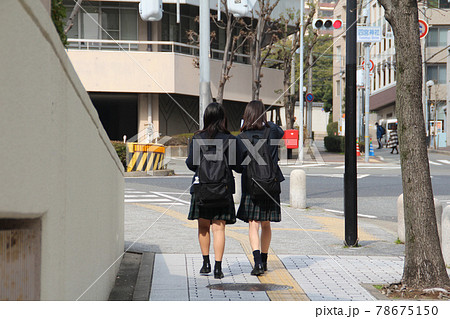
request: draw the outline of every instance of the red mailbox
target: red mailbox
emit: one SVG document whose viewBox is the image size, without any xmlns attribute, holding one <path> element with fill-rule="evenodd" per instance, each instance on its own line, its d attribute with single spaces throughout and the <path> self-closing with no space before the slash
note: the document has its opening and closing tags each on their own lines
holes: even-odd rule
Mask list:
<svg viewBox="0 0 450 319">
<path fill-rule="evenodd" d="M 287 149 L 297 149 L 299 146 L 299 131 L 297 130 L 285 130 L 283 138 L 285 140 L 285 144 Z"/>
</svg>

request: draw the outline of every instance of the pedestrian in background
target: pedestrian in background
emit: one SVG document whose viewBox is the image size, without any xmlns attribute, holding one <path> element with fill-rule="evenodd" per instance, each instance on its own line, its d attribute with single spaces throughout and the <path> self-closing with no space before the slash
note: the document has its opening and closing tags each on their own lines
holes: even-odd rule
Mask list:
<svg viewBox="0 0 450 319">
<path fill-rule="evenodd" d="M 189 146 L 189 153 L 186 163 L 187 167 L 195 173 L 192 182 L 191 191 L 191 201 L 188 220 L 198 220 L 198 238 L 203 258 L 203 265 L 200 271 L 201 275 L 211 273 L 211 266 L 209 257 L 210 241 L 210 230 L 212 227 L 214 253 L 215 257 L 214 278 L 219 279 L 224 277 L 222 270 L 222 261 L 225 245 L 225 225 L 236 223 L 235 207 L 232 195 L 235 189 L 232 169 L 238 172 L 242 171 L 239 164 L 242 160 L 242 148 L 238 145 L 236 137 L 230 134 L 227 128 L 227 120 L 222 106 L 217 103 L 211 103 L 206 108 L 203 119 L 204 123 L 204 129 L 197 132 Z M 211 160 L 205 155 L 219 154 L 218 145 L 223 145 L 223 157 Z M 229 152 L 234 142 L 234 152 Z M 219 179 L 214 183 L 210 183 L 213 178 Z M 203 179 L 209 179 L 207 183 L 203 183 Z M 228 158 L 235 155 L 237 158 Z"/>
<path fill-rule="evenodd" d="M 393 124 L 393 130 L 390 132 L 389 137 L 389 141 L 387 145 L 387 148 L 392 148 L 391 152 L 389 153 L 393 154 L 394 150 L 396 150 L 396 154 L 398 154 L 398 139 L 397 128 L 397 124 Z"/>
<path fill-rule="evenodd" d="M 281 222 L 280 191 L 271 194 L 267 193 L 257 197 L 251 195 L 249 177 L 251 162 L 243 165 L 242 182 L 242 195 L 237 215 L 237 218 L 249 224 L 249 240 L 253 252 L 254 262 L 254 267 L 251 274 L 258 276 L 263 274 L 267 269 L 267 265 L 268 253 L 272 236 L 271 229 L 271 222 Z M 248 148 L 250 141 L 254 145 L 261 139 L 266 138 L 266 144 L 269 155 L 269 160 L 273 165 L 274 175 L 279 188 L 279 183 L 285 179 L 278 164 L 278 145 L 269 145 L 269 141 L 282 139 L 284 132 L 280 127 L 273 123 L 267 121 L 264 104 L 260 101 L 251 101 L 246 107 L 243 117 L 243 124 L 241 128 L 241 134 L 237 137 L 245 144 L 243 158 L 246 159 L 250 152 Z M 258 234 L 261 226 L 261 236 Z M 256 160 L 252 157 L 251 161 Z"/>
<path fill-rule="evenodd" d="M 381 140 L 383 135 L 385 135 L 385 130 L 382 126 L 377 123 L 379 122 L 375 123 L 375 124 L 377 128 L 377 137 L 378 145 L 378 149 L 381 149 L 383 147 L 382 142 Z"/>
</svg>

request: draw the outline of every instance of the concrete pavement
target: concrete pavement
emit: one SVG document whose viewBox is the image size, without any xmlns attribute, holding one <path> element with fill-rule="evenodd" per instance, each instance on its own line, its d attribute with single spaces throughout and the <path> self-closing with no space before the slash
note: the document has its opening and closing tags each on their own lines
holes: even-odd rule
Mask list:
<svg viewBox="0 0 450 319">
<path fill-rule="evenodd" d="M 197 238 L 197 222 L 186 220 L 189 209 L 187 191 L 171 196 L 180 200 L 174 205 L 152 205 L 144 203 L 126 203 L 125 222 L 126 258 L 140 256 L 131 269 L 138 270 L 135 286 L 139 287 L 132 298 L 129 290 L 127 300 L 176 301 L 213 301 L 230 300 L 234 301 L 297 300 L 330 301 L 376 300 L 383 297 L 371 287 L 375 284 L 386 284 L 400 281 L 403 272 L 404 246 L 395 243 L 397 236 L 394 223 L 367 218 L 358 218 L 359 247 L 345 247 L 343 242 L 344 234 L 344 218 L 317 207 L 310 207 L 306 209 L 294 209 L 282 203 L 282 222 L 272 224 L 272 239 L 268 265 L 269 270 L 263 276 L 257 277 L 249 275 L 253 264 L 247 233 L 247 224 L 240 221 L 226 227 L 226 247 L 222 265 L 225 277 L 220 280 L 214 278 L 212 273 L 206 276 L 199 274 L 202 258 Z M 308 160 L 316 160 L 320 157 L 328 161 L 327 156 L 344 156 L 322 152 L 318 146 Z M 174 164 L 175 174 L 189 174 L 180 160 Z M 120 300 L 120 294 L 114 294 L 121 283 L 118 277 L 118 283 L 113 291 L 111 299 Z M 127 191 L 133 191 L 134 183 L 127 183 Z M 211 260 L 213 265 L 214 253 L 211 242 Z"/>
</svg>

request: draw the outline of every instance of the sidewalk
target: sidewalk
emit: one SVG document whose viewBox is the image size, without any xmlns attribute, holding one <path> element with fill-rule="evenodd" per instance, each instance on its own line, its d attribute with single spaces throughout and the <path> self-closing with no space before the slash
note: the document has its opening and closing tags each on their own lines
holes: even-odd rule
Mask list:
<svg viewBox="0 0 450 319">
<path fill-rule="evenodd" d="M 229 300 L 233 301 L 296 300 L 330 301 L 373 300 L 378 299 L 364 287 L 380 284 L 397 282 L 402 278 L 404 246 L 395 244 L 396 234 L 377 222 L 366 218 L 359 218 L 359 228 L 358 233 L 360 247 L 346 248 L 343 243 L 344 225 L 343 217 L 332 214 L 316 207 L 305 209 L 293 209 L 283 204 L 282 222 L 272 224 L 272 241 L 269 253 L 268 270 L 262 277 L 250 276 L 253 262 L 247 234 L 247 224 L 241 221 L 226 227 L 226 247 L 222 265 L 225 277 L 220 280 L 214 279 L 212 273 L 207 276 L 198 274 L 202 264 L 202 258 L 197 239 L 196 221 L 187 221 L 188 206 L 161 207 L 147 204 L 127 204 L 125 221 L 126 259 L 135 258 L 134 277 L 125 271 L 120 274 L 115 289 L 121 285 L 120 280 L 127 280 L 128 290 L 128 300 L 175 301 L 212 301 Z M 112 300 L 124 300 L 122 296 L 113 290 Z M 211 243 L 211 260 L 214 261 L 213 251 Z M 136 288 L 128 287 L 135 281 Z"/>
<path fill-rule="evenodd" d="M 344 247 L 344 218 L 320 208 L 294 209 L 282 203 L 282 222 L 272 224 L 272 239 L 267 272 L 261 277 L 250 276 L 253 260 L 248 239 L 248 225 L 238 220 L 236 224 L 226 226 L 226 246 L 222 266 L 225 277 L 220 280 L 214 279 L 212 272 L 206 276 L 198 274 L 203 262 L 197 238 L 197 222 L 187 220 L 189 205 L 163 207 L 137 203 L 125 205 L 125 253 L 120 272 L 110 298 L 112 300 L 189 301 L 262 301 L 301 300 L 324 301 L 367 301 L 385 298 L 374 289 L 372 285 L 399 282 L 403 274 L 404 245 L 397 244 L 396 223 L 360 217 L 358 221 L 359 247 Z M 327 153 L 321 142 L 317 141 L 309 154 L 305 154 L 305 161 L 344 162 L 344 154 Z M 181 175 L 192 174 L 184 167 L 184 159 L 179 158 L 172 164 L 176 174 Z M 389 149 L 375 150 L 376 158 L 370 160 L 382 162 Z M 210 259 L 214 263 L 213 247 L 211 243 Z M 363 157 L 357 161 L 365 161 Z"/>
</svg>

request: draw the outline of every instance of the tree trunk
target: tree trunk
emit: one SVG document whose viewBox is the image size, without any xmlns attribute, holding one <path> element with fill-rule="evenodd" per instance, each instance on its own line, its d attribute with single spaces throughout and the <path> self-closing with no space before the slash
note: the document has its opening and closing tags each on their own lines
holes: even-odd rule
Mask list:
<svg viewBox="0 0 450 319">
<path fill-rule="evenodd" d="M 421 49 L 419 38 L 418 13 L 417 0 L 379 0 L 385 9 L 385 16 L 392 26 L 395 39 L 396 59 L 397 67 L 396 112 L 398 120 L 398 130 L 403 189 L 406 242 L 405 243 L 405 260 L 403 277 L 402 282 L 412 288 L 448 287 L 450 283 L 441 251 L 437 227 L 426 143 L 425 126 L 422 107 L 422 82 Z"/>
<path fill-rule="evenodd" d="M 232 41 L 232 22 L 233 18 L 231 13 L 227 15 L 226 38 L 226 42 L 224 50 L 224 54 L 222 62 L 222 66 L 220 78 L 219 80 L 218 91 L 216 99 L 219 104 L 223 104 L 223 100 L 224 88 L 227 81 L 228 72 L 227 71 L 228 65 L 232 63 L 229 59 L 230 48 Z"/>
</svg>

